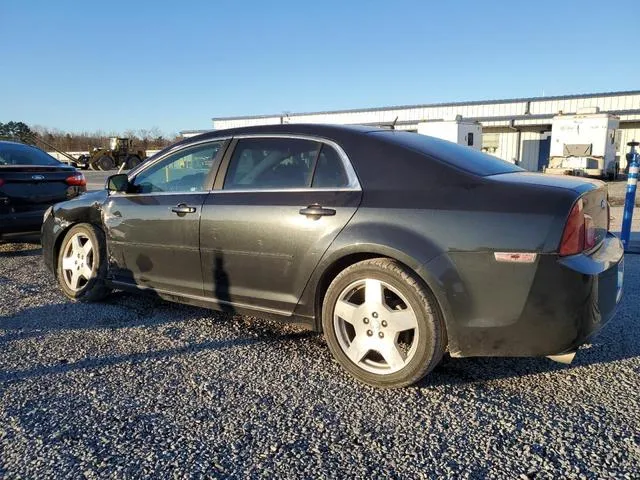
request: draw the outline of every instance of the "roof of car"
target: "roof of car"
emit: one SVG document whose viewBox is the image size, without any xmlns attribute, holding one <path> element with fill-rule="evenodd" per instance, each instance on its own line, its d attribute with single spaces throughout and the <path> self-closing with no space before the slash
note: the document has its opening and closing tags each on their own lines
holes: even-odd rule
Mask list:
<svg viewBox="0 0 640 480">
<path fill-rule="evenodd" d="M 203 139 L 246 134 L 284 134 L 317 135 L 331 138 L 332 137 L 354 134 L 364 134 L 369 132 L 382 130 L 377 127 L 357 125 L 317 124 L 301 124 L 281 124 L 252 126 L 218 130 L 204 133 L 195 137 L 192 137 L 188 140 L 197 139 Z"/>
</svg>

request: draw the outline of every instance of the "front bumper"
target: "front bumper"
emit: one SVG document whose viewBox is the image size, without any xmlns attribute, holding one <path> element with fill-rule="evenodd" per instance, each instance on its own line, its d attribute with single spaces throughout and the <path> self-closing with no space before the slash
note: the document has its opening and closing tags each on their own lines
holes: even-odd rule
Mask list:
<svg viewBox="0 0 640 480">
<path fill-rule="evenodd" d="M 41 230 L 41 240 L 43 259 L 44 264 L 50 272 L 54 273 L 54 248 L 57 236 L 56 237 L 55 219 L 51 208 L 44 217 Z"/>
</svg>

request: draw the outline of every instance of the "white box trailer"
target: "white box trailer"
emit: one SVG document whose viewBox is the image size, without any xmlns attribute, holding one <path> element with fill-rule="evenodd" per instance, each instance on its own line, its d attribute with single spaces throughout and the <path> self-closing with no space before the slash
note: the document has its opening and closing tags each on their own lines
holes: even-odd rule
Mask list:
<svg viewBox="0 0 640 480">
<path fill-rule="evenodd" d="M 550 157 L 545 173 L 558 174 L 583 175 L 602 178 L 613 177 L 618 173 L 619 165 L 616 159 L 616 131 L 619 126 L 619 118 L 613 114 L 599 113 L 597 108 L 579 110 L 577 114 L 567 115 L 557 115 L 553 117 L 552 122 Z"/>
<path fill-rule="evenodd" d="M 482 126 L 479 122 L 470 120 L 464 120 L 461 116 L 457 116 L 454 120 L 428 121 L 419 123 L 417 127 L 417 133 L 438 138 L 462 145 L 468 146 L 478 150 L 482 148 Z"/>
</svg>

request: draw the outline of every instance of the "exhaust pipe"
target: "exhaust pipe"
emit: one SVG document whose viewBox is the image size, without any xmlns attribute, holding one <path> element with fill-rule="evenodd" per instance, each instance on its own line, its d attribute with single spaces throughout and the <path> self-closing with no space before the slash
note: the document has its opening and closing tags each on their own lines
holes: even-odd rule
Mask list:
<svg viewBox="0 0 640 480">
<path fill-rule="evenodd" d="M 568 365 L 571 364 L 576 354 L 576 351 L 572 351 L 564 354 L 554 355 L 550 355 L 546 357 L 550 359 L 551 360 L 560 363 Z"/>
</svg>

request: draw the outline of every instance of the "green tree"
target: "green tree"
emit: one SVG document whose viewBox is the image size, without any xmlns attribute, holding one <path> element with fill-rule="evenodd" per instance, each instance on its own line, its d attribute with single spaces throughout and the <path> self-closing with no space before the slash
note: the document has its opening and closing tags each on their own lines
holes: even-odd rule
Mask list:
<svg viewBox="0 0 640 480">
<path fill-rule="evenodd" d="M 6 123 L 0 123 L 0 137 L 12 139 L 17 139 L 24 142 L 29 143 L 33 143 L 34 132 L 32 132 L 28 125 L 22 122 L 17 122 L 11 121 Z"/>
</svg>

